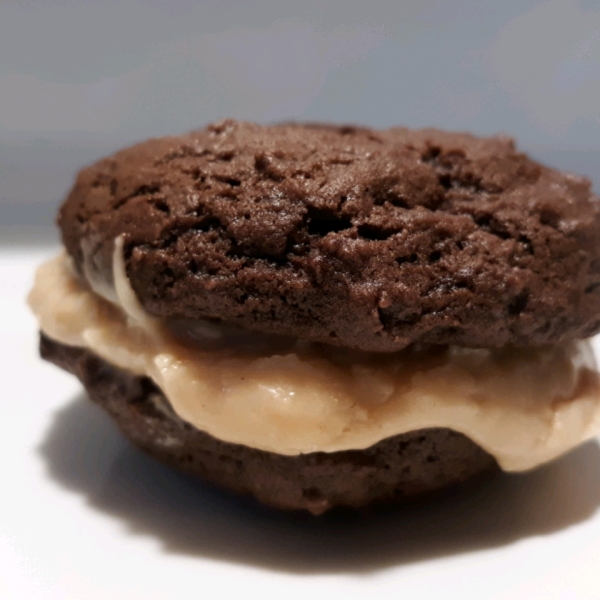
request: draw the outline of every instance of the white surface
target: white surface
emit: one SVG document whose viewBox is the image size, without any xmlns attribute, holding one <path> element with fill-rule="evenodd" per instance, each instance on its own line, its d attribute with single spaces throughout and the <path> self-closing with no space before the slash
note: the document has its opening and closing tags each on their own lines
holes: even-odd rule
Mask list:
<svg viewBox="0 0 600 600">
<path fill-rule="evenodd" d="M 527 475 L 503 476 L 473 492 L 425 507 L 374 515 L 311 519 L 279 515 L 201 486 L 154 463 L 124 442 L 101 412 L 83 398 L 78 381 L 38 358 L 36 327 L 23 302 L 35 267 L 51 250 L 0 250 L 0 363 L 3 375 L 0 450 L 3 477 L 0 505 L 0 599 L 119 599 L 138 600 L 201 598 L 320 599 L 382 597 L 466 599 L 600 599 L 600 447 L 594 441 L 549 466 Z"/>
</svg>

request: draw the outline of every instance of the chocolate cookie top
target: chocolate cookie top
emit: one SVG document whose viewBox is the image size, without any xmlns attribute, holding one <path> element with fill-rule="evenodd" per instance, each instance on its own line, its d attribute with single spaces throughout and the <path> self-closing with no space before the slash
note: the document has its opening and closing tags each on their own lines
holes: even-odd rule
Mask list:
<svg viewBox="0 0 600 600">
<path fill-rule="evenodd" d="M 82 171 L 60 211 L 59 222 L 66 247 L 82 274 L 110 282 L 115 237 L 124 235 L 126 267 L 133 288 L 147 311 L 158 316 L 214 319 L 260 331 L 274 332 L 370 351 L 394 351 L 416 342 L 482 347 L 541 344 L 588 336 L 600 330 L 600 203 L 587 180 L 543 167 L 517 151 L 512 140 L 501 137 L 483 139 L 464 134 L 397 128 L 381 131 L 350 127 L 293 124 L 264 126 L 227 120 L 183 136 L 151 140 L 122 151 Z"/>
</svg>

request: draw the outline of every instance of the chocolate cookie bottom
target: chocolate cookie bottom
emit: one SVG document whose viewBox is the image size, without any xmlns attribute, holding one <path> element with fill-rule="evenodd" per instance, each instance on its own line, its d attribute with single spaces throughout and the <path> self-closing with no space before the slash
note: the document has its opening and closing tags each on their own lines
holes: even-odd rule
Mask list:
<svg viewBox="0 0 600 600">
<path fill-rule="evenodd" d="M 319 452 L 295 456 L 280 455 L 221 441 L 195 428 L 172 414 L 163 393 L 147 378 L 139 377 L 111 365 L 85 349 L 68 346 L 41 335 L 40 350 L 42 357 L 77 376 L 85 387 L 91 399 L 107 411 L 127 438 L 150 455 L 175 469 L 197 476 L 241 494 L 251 494 L 261 502 L 278 508 L 306 510 L 318 515 L 335 506 L 361 507 L 373 503 L 399 502 L 463 482 L 475 476 L 499 468 L 493 458 L 463 435 L 448 429 L 439 428 L 414 431 L 388 438 L 367 449 L 327 453 Z"/>
</svg>

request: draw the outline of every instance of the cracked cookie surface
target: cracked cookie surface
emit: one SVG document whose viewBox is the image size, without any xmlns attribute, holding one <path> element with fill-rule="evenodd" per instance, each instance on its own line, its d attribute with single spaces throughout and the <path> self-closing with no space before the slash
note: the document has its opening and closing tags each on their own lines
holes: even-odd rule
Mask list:
<svg viewBox="0 0 600 600">
<path fill-rule="evenodd" d="M 517 151 L 509 138 L 477 138 L 470 135 L 399 128 L 378 131 L 352 127 L 289 124 L 270 126 L 224 121 L 186 135 L 147 141 L 115 154 L 82 171 L 61 210 L 59 220 L 65 245 L 77 268 L 89 278 L 110 284 L 114 238 L 124 235 L 127 275 L 146 311 L 157 316 L 213 319 L 260 331 L 272 332 L 369 351 L 392 352 L 415 342 L 482 347 L 547 344 L 589 336 L 600 330 L 600 206 L 587 180 L 543 167 Z"/>
</svg>

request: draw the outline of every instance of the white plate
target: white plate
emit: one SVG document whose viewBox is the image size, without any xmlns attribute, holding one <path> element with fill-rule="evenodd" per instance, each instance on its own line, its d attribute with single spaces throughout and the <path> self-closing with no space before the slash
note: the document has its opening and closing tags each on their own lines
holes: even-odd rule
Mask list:
<svg viewBox="0 0 600 600">
<path fill-rule="evenodd" d="M 392 598 L 529 599 L 533 598 L 600 599 L 600 448 L 597 442 L 590 443 L 553 464 L 527 475 L 503 476 L 475 491 L 423 507 L 369 516 L 302 518 L 280 515 L 207 488 L 157 464 L 124 442 L 103 413 L 84 398 L 77 380 L 38 359 L 36 325 L 23 303 L 36 265 L 53 250 L 4 250 L 0 252 L 0 362 L 2 369 L 0 536 L 0 598 L 63 600 L 197 598 L 282 599 L 309 598 Z"/>
</svg>

